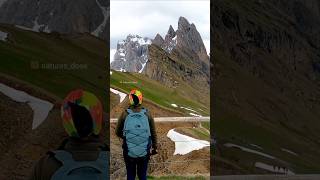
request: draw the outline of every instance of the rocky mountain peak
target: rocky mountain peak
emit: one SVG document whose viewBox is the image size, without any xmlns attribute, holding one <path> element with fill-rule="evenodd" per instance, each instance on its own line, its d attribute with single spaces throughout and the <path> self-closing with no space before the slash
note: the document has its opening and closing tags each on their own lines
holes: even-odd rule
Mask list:
<svg viewBox="0 0 320 180">
<path fill-rule="evenodd" d="M 142 36 L 129 34 L 126 39 L 118 43 L 116 52 L 114 56 L 114 60 L 111 64 L 111 68 L 115 70 L 121 71 L 132 72 L 148 72 L 152 74 L 155 66 L 150 65 L 149 61 L 150 55 L 149 46 L 147 45 L 153 44 L 159 48 L 154 48 L 153 57 L 159 55 L 158 59 L 157 57 L 152 59 L 158 61 L 160 57 L 160 54 L 164 55 L 162 59 L 168 59 L 164 56 L 180 57 L 175 60 L 180 61 L 183 64 L 188 64 L 193 67 L 206 76 L 209 77 L 209 58 L 206 52 L 204 44 L 201 37 L 194 24 L 190 24 L 184 17 L 180 17 L 178 23 L 179 28 L 176 30 L 170 25 L 167 33 L 164 39 L 160 34 L 157 34 L 151 43 L 151 39 L 140 37 Z M 156 51 L 161 49 L 165 51 L 157 53 Z M 154 79 L 162 79 L 158 77 Z M 159 63 L 163 61 L 160 60 Z M 152 75 L 149 77 L 153 77 Z"/>
<path fill-rule="evenodd" d="M 118 42 L 117 44 L 117 48 L 116 52 L 114 56 L 114 59 L 110 65 L 111 69 L 119 71 L 132 72 L 139 72 L 141 73 L 143 71 L 147 61 L 148 61 L 148 45 L 150 45 L 152 41 L 148 38 L 137 35 L 129 34 L 126 38 L 126 39 Z"/>
<path fill-rule="evenodd" d="M 170 26 L 167 33 L 164 40 L 163 40 L 161 36 L 157 34 L 153 43 L 154 44 L 161 47 L 163 49 L 169 53 L 170 53 L 175 49 L 184 51 L 188 51 L 198 55 L 201 61 L 205 62 L 205 64 L 209 65 L 209 58 L 202 39 L 199 32 L 197 30 L 196 26 L 192 23 L 190 24 L 188 20 L 184 17 L 180 17 L 178 21 L 178 29 L 175 31 L 171 24 Z"/>
<path fill-rule="evenodd" d="M 185 18 L 181 16 L 180 18 L 179 16 L 178 25 L 178 29 L 185 31 L 187 31 L 190 25 L 189 21 Z"/>
<path fill-rule="evenodd" d="M 152 44 L 154 44 L 160 47 L 163 45 L 164 41 L 164 40 L 160 34 L 157 34 L 152 42 Z"/>
<path fill-rule="evenodd" d="M 198 54 L 200 56 L 207 56 L 207 53 L 202 39 L 200 34 L 197 30 L 196 26 L 192 23 L 191 25 L 188 21 L 188 20 L 183 17 L 180 17 L 179 19 L 178 26 L 178 30 L 176 31 L 177 35 L 178 42 L 177 46 L 182 49 L 186 48 L 191 50 Z"/>
<path fill-rule="evenodd" d="M 65 34 L 82 33 L 89 33 L 104 40 L 108 40 L 109 28 L 107 27 L 107 23 L 110 19 L 109 14 L 109 8 L 107 5 L 107 1 L 103 0 L 80 0 L 76 1 L 62 0 L 50 0 L 52 1 L 44 0 L 0 0 L 0 23 L 11 24 L 23 29 L 38 32 L 57 32 Z"/>
<path fill-rule="evenodd" d="M 171 39 L 175 37 L 176 35 L 176 33 L 172 26 L 170 24 L 170 26 L 165 39 Z"/>
</svg>

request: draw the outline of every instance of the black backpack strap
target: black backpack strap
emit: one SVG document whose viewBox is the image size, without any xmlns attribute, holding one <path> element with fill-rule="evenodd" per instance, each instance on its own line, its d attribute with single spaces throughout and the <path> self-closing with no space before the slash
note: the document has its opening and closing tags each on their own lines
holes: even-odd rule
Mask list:
<svg viewBox="0 0 320 180">
<path fill-rule="evenodd" d="M 48 151 L 46 154 L 51 157 L 54 157 L 55 155 L 56 154 L 52 151 Z"/>
</svg>

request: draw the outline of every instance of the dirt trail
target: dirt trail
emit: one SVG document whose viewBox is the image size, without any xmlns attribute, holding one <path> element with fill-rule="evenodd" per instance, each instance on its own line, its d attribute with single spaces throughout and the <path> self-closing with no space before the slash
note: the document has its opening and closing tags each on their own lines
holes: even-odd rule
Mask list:
<svg viewBox="0 0 320 180">
<path fill-rule="evenodd" d="M 156 123 L 156 129 L 158 137 L 159 145 L 158 155 L 152 156 L 150 162 L 148 173 L 153 176 L 176 175 L 183 175 L 190 174 L 194 175 L 199 174 L 209 174 L 210 170 L 210 152 L 209 147 L 196 151 L 194 151 L 186 155 L 177 155 L 173 156 L 175 148 L 174 144 L 166 135 L 170 129 L 177 128 L 187 128 L 198 127 L 200 123 L 192 122 L 185 122 L 181 123 L 173 122 L 163 122 L 159 123 Z M 111 175 L 111 179 L 120 179 L 120 177 L 125 177 L 126 173 L 122 155 L 121 140 L 115 136 L 115 128 L 116 124 L 112 123 L 110 126 L 111 138 L 111 165 L 110 169 Z"/>
</svg>

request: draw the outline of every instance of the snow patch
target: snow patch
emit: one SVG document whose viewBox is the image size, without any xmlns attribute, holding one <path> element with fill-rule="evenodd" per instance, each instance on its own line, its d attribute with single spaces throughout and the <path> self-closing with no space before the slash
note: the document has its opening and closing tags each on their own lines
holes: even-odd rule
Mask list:
<svg viewBox="0 0 320 180">
<path fill-rule="evenodd" d="M 27 103 L 30 106 L 34 113 L 33 112 L 33 116 L 32 129 L 33 129 L 37 128 L 47 117 L 50 111 L 53 107 L 53 104 L 49 102 L 32 96 L 23 91 L 17 90 L 1 83 L 0 84 L 0 92 L 17 102 L 23 103 Z"/>
<path fill-rule="evenodd" d="M 34 25 L 32 29 L 34 32 L 39 32 L 39 29 L 43 27 L 45 25 L 39 25 L 38 21 L 38 17 L 36 17 L 34 21 L 33 20 Z"/>
<path fill-rule="evenodd" d="M 181 106 L 180 108 L 185 109 L 189 111 L 191 111 L 196 113 L 198 112 L 194 110 L 189 107 L 190 108 L 184 107 Z"/>
<path fill-rule="evenodd" d="M 110 64 L 113 60 L 114 62 L 114 56 L 117 51 L 116 49 L 110 49 Z"/>
<path fill-rule="evenodd" d="M 241 146 L 235 144 L 229 143 L 224 144 L 225 147 L 232 147 L 241 149 L 243 151 L 255 154 L 266 157 L 267 158 L 272 159 L 276 159 L 275 157 L 268 154 L 267 154 L 254 150 Z"/>
<path fill-rule="evenodd" d="M 108 13 L 109 14 L 107 9 L 105 8 L 107 7 L 103 7 L 98 0 L 96 0 L 96 2 L 102 11 L 104 18 L 103 22 L 98 26 L 96 30 L 91 33 L 93 35 L 97 37 L 98 37 L 101 32 L 102 32 L 106 25 L 108 17 Z"/>
<path fill-rule="evenodd" d="M 8 33 L 0 31 L 0 41 L 2 41 L 6 42 L 7 41 Z"/>
<path fill-rule="evenodd" d="M 189 114 L 189 115 L 197 117 L 202 117 L 202 116 L 198 114 L 198 112 L 194 110 L 189 107 L 183 107 L 181 106 L 180 108 L 190 111 L 191 111 Z M 192 111 L 194 113 L 191 113 Z"/>
<path fill-rule="evenodd" d="M 249 144 L 252 146 L 259 149 L 264 149 L 262 147 L 254 144 Z"/>
<path fill-rule="evenodd" d="M 138 43 L 140 46 L 145 45 L 149 45 L 153 42 L 148 38 L 146 37 L 144 38 L 140 37 L 142 36 L 130 34 L 128 36 L 128 40 L 134 42 Z"/>
<path fill-rule="evenodd" d="M 176 47 L 177 43 L 177 36 L 175 36 L 175 37 L 170 40 L 172 41 L 169 41 L 169 42 L 163 49 L 169 53 L 171 53 L 174 48 Z"/>
<path fill-rule="evenodd" d="M 40 32 L 40 28 L 41 30 L 41 32 L 49 33 L 52 31 L 49 28 L 49 26 L 44 24 L 39 24 L 38 21 L 38 17 L 37 17 L 33 20 L 33 24 L 34 24 L 32 28 L 27 27 L 19 25 L 16 25 L 14 26 L 20 29 L 27 30 L 27 31 Z"/>
<path fill-rule="evenodd" d="M 171 104 L 171 106 L 175 107 L 179 107 L 175 104 Z"/>
<path fill-rule="evenodd" d="M 188 113 L 192 116 L 199 117 L 203 117 L 201 115 L 193 113 Z"/>
<path fill-rule="evenodd" d="M 146 65 L 146 63 L 144 63 L 143 62 L 142 67 L 139 71 L 139 73 L 142 73 Z"/>
<path fill-rule="evenodd" d="M 112 88 L 110 88 L 110 90 L 111 92 L 120 96 L 120 103 L 124 100 L 127 95 L 128 94 L 124 93 Z"/>
<path fill-rule="evenodd" d="M 34 31 L 32 30 L 34 29 L 23 26 L 19 25 L 15 25 L 16 28 L 17 26 L 17 28 L 29 31 Z"/>
<path fill-rule="evenodd" d="M 49 25 L 46 25 L 44 30 L 42 30 L 44 31 L 42 32 L 51 33 L 51 31 L 48 26 Z"/>
<path fill-rule="evenodd" d="M 293 155 L 298 156 L 298 154 L 290 150 L 283 148 L 280 149 L 283 151 L 289 153 Z"/>
<path fill-rule="evenodd" d="M 285 167 L 281 167 L 267 164 L 260 162 L 256 162 L 255 165 L 255 167 L 266 170 L 272 172 L 280 173 L 290 175 L 294 175 L 295 173 Z"/>
<path fill-rule="evenodd" d="M 175 150 L 174 155 L 179 155 L 177 154 L 183 155 L 187 154 L 195 150 L 199 150 L 205 147 L 209 147 L 210 146 L 210 142 L 202 140 L 200 140 L 184 135 L 174 131 L 174 129 L 172 129 L 167 133 L 167 137 L 170 138 L 174 143 L 175 141 Z"/>
</svg>

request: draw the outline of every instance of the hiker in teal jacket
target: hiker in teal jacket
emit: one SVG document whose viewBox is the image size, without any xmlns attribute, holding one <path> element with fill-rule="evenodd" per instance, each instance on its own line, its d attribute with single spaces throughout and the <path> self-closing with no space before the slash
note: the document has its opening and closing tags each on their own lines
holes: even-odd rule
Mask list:
<svg viewBox="0 0 320 180">
<path fill-rule="evenodd" d="M 109 149 L 102 141 L 100 137 L 100 132 L 103 126 L 103 119 L 102 115 L 103 111 L 100 101 L 91 93 L 81 90 L 75 90 L 68 94 L 61 106 L 61 114 L 63 121 L 63 126 L 70 137 L 65 139 L 58 149 L 54 151 L 49 151 L 46 155 L 41 158 L 35 166 L 29 179 L 32 180 L 64 180 L 75 179 L 79 180 L 96 179 L 109 179 Z"/>
<path fill-rule="evenodd" d="M 137 90 L 132 90 L 129 94 L 129 100 L 130 104 L 129 108 L 125 110 L 119 118 L 116 129 L 116 135 L 123 139 L 123 155 L 126 166 L 127 172 L 127 180 L 135 180 L 136 174 L 140 180 L 146 180 L 147 178 L 148 161 L 149 161 L 151 155 L 157 154 L 157 138 L 154 120 L 153 119 L 149 111 L 142 106 L 142 93 Z"/>
</svg>

